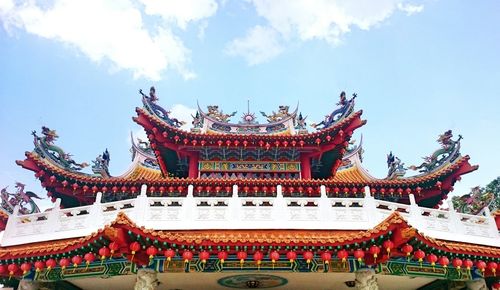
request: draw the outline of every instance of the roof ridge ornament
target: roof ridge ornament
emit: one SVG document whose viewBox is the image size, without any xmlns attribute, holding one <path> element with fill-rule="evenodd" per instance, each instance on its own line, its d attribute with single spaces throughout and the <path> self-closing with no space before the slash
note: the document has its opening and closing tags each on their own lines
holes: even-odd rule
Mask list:
<svg viewBox="0 0 500 290">
<path fill-rule="evenodd" d="M 8 186 L 0 190 L 1 204 L 1 208 L 0 210 L 5 211 L 9 215 L 13 214 L 15 206 L 19 205 L 19 212 L 22 214 L 28 214 L 37 213 L 41 211 L 33 199 L 43 199 L 36 194 L 30 191 L 24 191 L 25 187 L 25 184 L 19 182 L 15 182 L 16 193 L 11 193 L 7 191 Z"/>
<path fill-rule="evenodd" d="M 386 179 L 393 180 L 391 179 L 396 179 L 400 178 L 404 176 L 406 172 L 406 168 L 404 167 L 404 163 L 396 156 L 391 152 L 387 155 L 387 159 L 388 173 Z"/>
<path fill-rule="evenodd" d="M 354 101 L 357 97 L 357 93 L 353 93 L 351 99 L 347 100 L 346 94 L 343 90 L 339 95 L 340 100 L 336 105 L 341 107 L 336 109 L 328 115 L 326 115 L 324 120 L 317 124 L 312 122 L 311 127 L 315 128 L 318 130 L 322 130 L 330 127 L 339 121 L 352 113 L 354 109 Z"/>
<path fill-rule="evenodd" d="M 441 145 L 441 148 L 437 149 L 430 156 L 423 157 L 424 161 L 419 166 L 412 165 L 407 168 L 414 170 L 418 170 L 422 173 L 427 173 L 432 171 L 438 168 L 447 163 L 452 162 L 458 157 L 460 156 L 460 140 L 463 138 L 460 134 L 456 141 L 452 140 L 453 135 L 451 129 L 438 136 L 437 142 Z"/>
<path fill-rule="evenodd" d="M 174 128 L 179 128 L 185 124 L 186 122 L 178 120 L 177 118 L 173 118 L 169 116 L 171 112 L 166 110 L 159 105 L 157 103 L 159 99 L 156 95 L 156 91 L 154 86 L 151 86 L 150 89 L 149 96 L 143 93 L 142 89 L 139 90 L 139 93 L 142 94 L 144 107 L 151 113 L 155 115 L 164 121 L 171 126 L 176 127 Z"/>
<path fill-rule="evenodd" d="M 85 162 L 79 163 L 75 162 L 71 157 L 72 156 L 70 153 L 66 153 L 63 149 L 58 146 L 54 145 L 54 141 L 59 137 L 54 129 L 53 131 L 47 127 L 42 126 L 42 136 L 37 136 L 36 131 L 32 131 L 32 135 L 34 136 L 34 140 L 35 150 L 41 157 L 50 159 L 52 161 L 65 169 L 72 171 L 79 171 L 84 168 L 88 166 L 89 164 Z"/>
</svg>

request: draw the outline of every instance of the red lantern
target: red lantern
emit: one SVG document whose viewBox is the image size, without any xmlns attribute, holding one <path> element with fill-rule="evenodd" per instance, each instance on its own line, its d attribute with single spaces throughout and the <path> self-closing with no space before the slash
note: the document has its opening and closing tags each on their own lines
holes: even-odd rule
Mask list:
<svg viewBox="0 0 500 290">
<path fill-rule="evenodd" d="M 473 262 L 469 259 L 467 259 L 463 261 L 463 264 L 464 266 L 467 270 L 469 272 L 473 266 Z"/>
<path fill-rule="evenodd" d="M 448 258 L 445 256 L 443 256 L 439 258 L 438 262 L 443 268 L 447 268 L 450 262 Z"/>
<path fill-rule="evenodd" d="M 70 263 L 69 259 L 65 258 L 61 258 L 63 259 L 60 259 L 59 264 L 61 266 L 62 270 L 63 270 L 70 265 Z"/>
<path fill-rule="evenodd" d="M 253 256 L 254 261 L 256 262 L 259 270 L 260 270 L 260 265 L 262 260 L 264 256 L 261 251 L 256 251 Z"/>
<path fill-rule="evenodd" d="M 112 257 L 115 252 L 116 251 L 120 248 L 119 247 L 118 243 L 114 242 L 111 242 L 109 245 L 111 255 Z"/>
<path fill-rule="evenodd" d="M 415 259 L 417 259 L 420 265 L 420 267 L 422 267 L 422 263 L 425 256 L 425 252 L 420 249 L 417 249 L 419 250 L 415 251 L 414 255 Z"/>
<path fill-rule="evenodd" d="M 224 262 L 228 257 L 228 253 L 224 251 L 222 251 L 218 253 L 218 259 L 220 260 L 221 266 Z"/>
<path fill-rule="evenodd" d="M 134 242 L 129 245 L 129 250 L 130 248 L 132 256 L 131 258 L 131 262 L 133 262 L 134 257 L 137 251 L 138 252 L 140 250 L 141 246 L 138 242 Z"/>
<path fill-rule="evenodd" d="M 73 268 L 73 272 L 75 272 L 77 267 L 78 267 L 78 265 L 82 263 L 82 259 L 81 256 L 77 255 L 75 256 L 73 256 L 71 260 L 73 264 L 74 270 Z"/>
<path fill-rule="evenodd" d="M 148 255 L 149 259 L 149 264 L 151 264 L 153 259 L 157 254 L 158 253 L 158 249 L 156 247 L 152 246 L 151 246 L 146 249 L 146 254 Z"/>
<path fill-rule="evenodd" d="M 29 271 L 30 271 L 32 266 L 31 263 L 25 262 L 21 264 L 21 267 L 20 267 L 23 272 L 22 273 L 24 277 Z"/>
<path fill-rule="evenodd" d="M 376 262 L 378 255 L 380 252 L 381 251 L 379 246 L 373 245 L 369 248 L 370 255 L 371 254 L 372 254 L 374 259 L 374 263 L 376 263 Z"/>
<path fill-rule="evenodd" d="M 171 249 L 168 249 L 164 251 L 164 255 L 165 255 L 167 262 L 167 266 L 166 266 L 168 269 L 169 264 L 173 257 L 175 257 L 175 251 Z"/>
<path fill-rule="evenodd" d="M 49 271 L 53 268 L 57 266 L 57 262 L 53 259 L 48 259 L 45 264 L 46 264 L 47 268 L 48 272 Z"/>
<path fill-rule="evenodd" d="M 90 252 L 84 255 L 84 261 L 85 259 L 86 268 L 84 269 L 88 269 L 89 265 L 95 260 L 95 256 L 94 253 Z"/>
<path fill-rule="evenodd" d="M 193 253 L 191 251 L 187 250 L 183 252 L 182 257 L 185 263 L 189 263 L 192 259 L 193 257 Z"/>
<path fill-rule="evenodd" d="M 203 251 L 199 253 L 199 258 L 204 265 L 206 262 L 210 257 L 210 253 L 206 251 Z"/>
<path fill-rule="evenodd" d="M 332 256 L 330 252 L 324 252 L 321 254 L 321 258 L 325 264 L 329 264 L 332 258 Z"/>
<path fill-rule="evenodd" d="M 292 251 L 288 251 L 290 252 L 287 252 L 286 256 L 287 258 L 290 262 L 291 263 L 292 263 L 296 260 L 297 256 L 296 252 Z"/>
<path fill-rule="evenodd" d="M 429 262 L 433 268 L 433 270 L 438 259 L 438 257 L 434 254 L 431 254 L 427 255 L 427 262 Z"/>
<path fill-rule="evenodd" d="M 106 246 L 102 246 L 104 247 L 100 248 L 98 253 L 99 253 L 101 261 L 101 266 L 102 264 L 107 257 L 110 256 L 110 251 Z"/>
<path fill-rule="evenodd" d="M 35 267 L 35 271 L 37 272 L 41 272 L 45 267 L 45 263 L 43 261 L 37 260 L 39 261 L 36 261 L 34 265 Z"/>
<path fill-rule="evenodd" d="M 18 267 L 17 264 L 12 264 L 14 263 L 10 264 L 9 264 L 7 268 L 9 272 L 9 279 L 18 271 Z"/>
<path fill-rule="evenodd" d="M 492 261 L 493 262 L 489 262 L 488 264 L 488 268 L 494 275 L 496 278 L 496 272 L 498 265 L 497 263 Z"/>
<path fill-rule="evenodd" d="M 280 254 L 276 251 L 272 251 L 269 255 L 270 258 L 272 262 L 273 268 L 274 270 L 274 265 L 276 261 L 278 261 L 280 258 Z"/>
<path fill-rule="evenodd" d="M 337 251 L 337 258 L 341 260 L 343 264 L 344 263 L 347 261 L 348 256 L 348 252 L 344 249 Z"/>
<path fill-rule="evenodd" d="M 460 271 L 461 265 L 462 267 L 463 262 L 462 260 L 458 258 L 454 258 L 452 261 L 452 265 L 458 270 L 456 271 Z"/>
<path fill-rule="evenodd" d="M 355 258 L 356 258 L 359 263 L 361 263 L 362 262 L 365 255 L 365 253 L 362 249 L 358 249 L 356 250 L 355 250 L 353 254 Z"/>
<path fill-rule="evenodd" d="M 307 265 L 308 264 L 313 260 L 314 256 L 314 255 L 311 251 L 307 251 L 303 253 L 303 257 L 306 261 Z"/>
<path fill-rule="evenodd" d="M 8 269 L 7 271 L 7 266 L 3 264 L 0 264 L 0 275 L 2 275 L 6 273 L 7 273 Z"/>
<path fill-rule="evenodd" d="M 240 261 L 240 267 L 242 268 L 244 262 L 247 257 L 247 253 L 243 251 L 241 251 L 237 253 L 237 259 L 241 260 Z"/>
<path fill-rule="evenodd" d="M 383 242 L 383 247 L 386 251 L 388 256 L 390 256 L 391 251 L 394 247 L 394 243 L 390 240 L 387 240 Z"/>
<path fill-rule="evenodd" d="M 484 277 L 484 273 L 486 268 L 486 263 L 484 261 L 480 260 L 476 262 L 476 266 L 483 274 Z"/>
<path fill-rule="evenodd" d="M 50 182 L 53 183 L 56 181 L 56 176 L 53 175 L 49 177 Z"/>
<path fill-rule="evenodd" d="M 407 244 L 405 244 L 402 248 L 402 253 L 403 251 L 406 255 L 409 262 L 410 259 L 410 256 L 413 250 L 413 247 L 411 245 Z"/>
</svg>

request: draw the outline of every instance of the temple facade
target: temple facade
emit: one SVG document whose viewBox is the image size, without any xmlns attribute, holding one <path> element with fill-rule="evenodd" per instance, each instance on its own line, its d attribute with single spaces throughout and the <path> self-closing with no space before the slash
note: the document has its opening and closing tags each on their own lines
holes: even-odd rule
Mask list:
<svg viewBox="0 0 500 290">
<path fill-rule="evenodd" d="M 58 145 L 56 131 L 45 127 L 38 133 L 33 130 L 34 150 L 26 152 L 24 160 L 15 161 L 18 165 L 33 172 L 54 203 L 54 207 L 41 213 L 34 201 L 38 196 L 17 183 L 15 192 L 2 189 L 0 268 L 1 284 L 22 289 L 236 289 L 259 288 L 296 289 L 498 289 L 497 268 L 500 258 L 500 236 L 496 221 L 483 200 L 472 207 L 454 208 L 453 202 L 441 207 L 455 183 L 479 166 L 469 164 L 469 156 L 461 154 L 460 135 L 455 137 L 450 129 L 439 136 L 437 149 L 420 164 L 407 166 L 392 152 L 387 155 L 387 177 L 375 178 L 363 166 L 363 142 L 352 140 L 353 133 L 367 122 L 362 119 L 362 111 L 355 108 L 356 93 L 350 99 L 343 91 L 336 106 L 320 122 L 311 123 L 298 107 L 281 106 L 273 112 L 259 112 L 266 122 L 260 123 L 254 112 L 246 111 L 236 122 L 237 112 L 225 113 L 218 106 L 198 107 L 189 130 L 181 129 L 185 121 L 174 118 L 161 106 L 153 86 L 148 94 L 141 92 L 142 106 L 137 108 L 133 120 L 145 130 L 147 141 L 132 137 L 132 163 L 120 177 L 109 174 L 110 153 L 107 149 L 90 163 L 76 161 Z"/>
</svg>

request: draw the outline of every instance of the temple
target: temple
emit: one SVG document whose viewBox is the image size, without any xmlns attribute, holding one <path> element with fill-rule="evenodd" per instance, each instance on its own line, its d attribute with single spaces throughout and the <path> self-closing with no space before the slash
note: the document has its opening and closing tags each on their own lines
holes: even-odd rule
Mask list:
<svg viewBox="0 0 500 290">
<path fill-rule="evenodd" d="M 225 113 L 218 105 L 198 106 L 192 117 L 191 128 L 185 130 L 186 121 L 175 119 L 160 103 L 153 86 L 148 95 L 140 91 L 142 106 L 138 107 L 133 120 L 145 130 L 147 141 L 132 136 L 132 161 L 127 170 L 119 176 L 112 176 L 108 170 L 112 155 L 107 149 L 90 163 L 75 161 L 70 154 L 57 145 L 57 132 L 44 126 L 40 132 L 32 131 L 35 148 L 15 163 L 33 172 L 54 202 L 52 209 L 41 213 L 33 200 L 39 197 L 17 182 L 15 193 L 2 190 L 0 266 L 1 283 L 22 289 L 213 289 L 240 288 L 315 289 L 477 289 L 500 289 L 496 277 L 497 265 L 500 261 L 500 237 L 495 217 L 489 211 L 487 197 L 478 197 L 479 202 L 463 207 L 458 199 L 443 205 L 455 183 L 479 166 L 469 164 L 469 156 L 461 154 L 460 142 L 463 136 L 455 137 L 450 129 L 439 136 L 437 149 L 420 164 L 407 166 L 391 151 L 387 156 L 387 176 L 379 178 L 372 176 L 363 165 L 363 141 L 355 142 L 352 137 L 355 131 L 367 123 L 355 107 L 356 93 L 349 98 L 343 91 L 336 106 L 320 122 L 311 123 L 298 107 L 282 106 L 271 112 L 259 112 L 260 118 L 248 110 L 238 117 L 237 112 Z"/>
</svg>

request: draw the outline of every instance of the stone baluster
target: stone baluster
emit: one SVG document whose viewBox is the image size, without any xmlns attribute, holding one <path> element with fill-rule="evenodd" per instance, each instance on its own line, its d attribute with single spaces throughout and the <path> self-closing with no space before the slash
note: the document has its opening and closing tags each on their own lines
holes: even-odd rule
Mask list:
<svg viewBox="0 0 500 290">
<path fill-rule="evenodd" d="M 241 216 L 240 215 L 242 206 L 241 201 L 238 196 L 238 185 L 234 184 L 232 188 L 232 195 L 228 205 L 229 215 L 228 214 L 229 219 L 229 223 L 235 223 L 240 220 L 241 220 Z"/>
<path fill-rule="evenodd" d="M 483 213 L 487 219 L 488 231 L 489 236 L 493 238 L 498 238 L 500 237 L 498 228 L 497 227 L 496 222 L 494 217 L 491 213 L 489 209 L 489 207 L 485 207 L 483 211 Z"/>
<path fill-rule="evenodd" d="M 321 192 L 319 203 L 318 205 L 320 214 L 319 216 L 321 221 L 329 221 L 331 216 L 332 206 L 331 202 L 326 193 L 326 188 L 323 184 L 320 187 L 320 194 Z"/>
<path fill-rule="evenodd" d="M 194 221 L 198 216 L 197 206 L 194 197 L 194 187 L 191 183 L 188 187 L 188 192 L 186 197 L 182 199 L 182 213 L 181 217 L 183 222 L 190 226 L 192 226 Z"/>
<path fill-rule="evenodd" d="M 375 277 L 375 273 L 373 269 L 361 269 L 355 272 L 355 283 L 356 289 L 361 290 L 377 290 L 379 289 L 377 281 L 377 278 Z"/>
<path fill-rule="evenodd" d="M 60 216 L 61 215 L 60 210 L 61 199 L 57 198 L 52 209 L 48 215 L 47 220 L 46 228 L 44 232 L 46 233 L 55 232 L 59 230 L 61 225 Z"/>
<path fill-rule="evenodd" d="M 474 280 L 471 280 L 466 282 L 467 288 L 469 290 L 488 290 L 487 286 L 484 279 L 478 279 Z"/>
<path fill-rule="evenodd" d="M 454 206 L 451 200 L 448 201 L 449 210 L 449 214 L 450 230 L 454 233 L 460 233 L 460 234 L 465 232 L 463 224 L 459 215 L 454 208 Z"/>
<path fill-rule="evenodd" d="M 102 193 L 98 192 L 96 195 L 96 199 L 91 208 L 88 217 L 89 221 L 88 224 L 93 226 L 96 230 L 102 228 L 104 219 L 102 205 L 101 201 L 102 197 Z"/>
<path fill-rule="evenodd" d="M 134 290 L 155 290 L 160 283 L 157 277 L 157 272 L 151 269 L 139 269 L 137 273 L 136 282 L 134 288 Z"/>
<path fill-rule="evenodd" d="M 136 197 L 134 204 L 134 211 L 133 211 L 135 219 L 134 221 L 137 225 L 142 226 L 146 225 L 145 224 L 146 216 L 148 216 L 149 210 L 149 203 L 147 195 L 147 186 L 148 185 L 144 184 L 141 186 L 141 190 L 140 194 Z"/>
<path fill-rule="evenodd" d="M 410 203 L 409 210 L 409 216 L 408 220 L 409 224 L 415 228 L 419 229 L 424 228 L 422 217 L 422 213 L 420 208 L 416 202 L 414 194 L 409 194 L 409 199 Z"/>
<path fill-rule="evenodd" d="M 289 211 L 287 204 L 287 202 L 285 199 L 283 195 L 282 189 L 282 185 L 277 185 L 276 196 L 276 197 L 273 201 L 273 220 L 278 224 L 281 222 L 287 222 L 290 216 Z"/>
<path fill-rule="evenodd" d="M 363 203 L 363 211 L 366 216 L 363 218 L 370 223 L 370 227 L 374 227 L 380 223 L 380 220 L 378 216 L 377 207 L 375 200 L 375 199 L 371 194 L 370 188 L 367 186 L 365 186 L 364 191 L 365 193 Z"/>
</svg>

